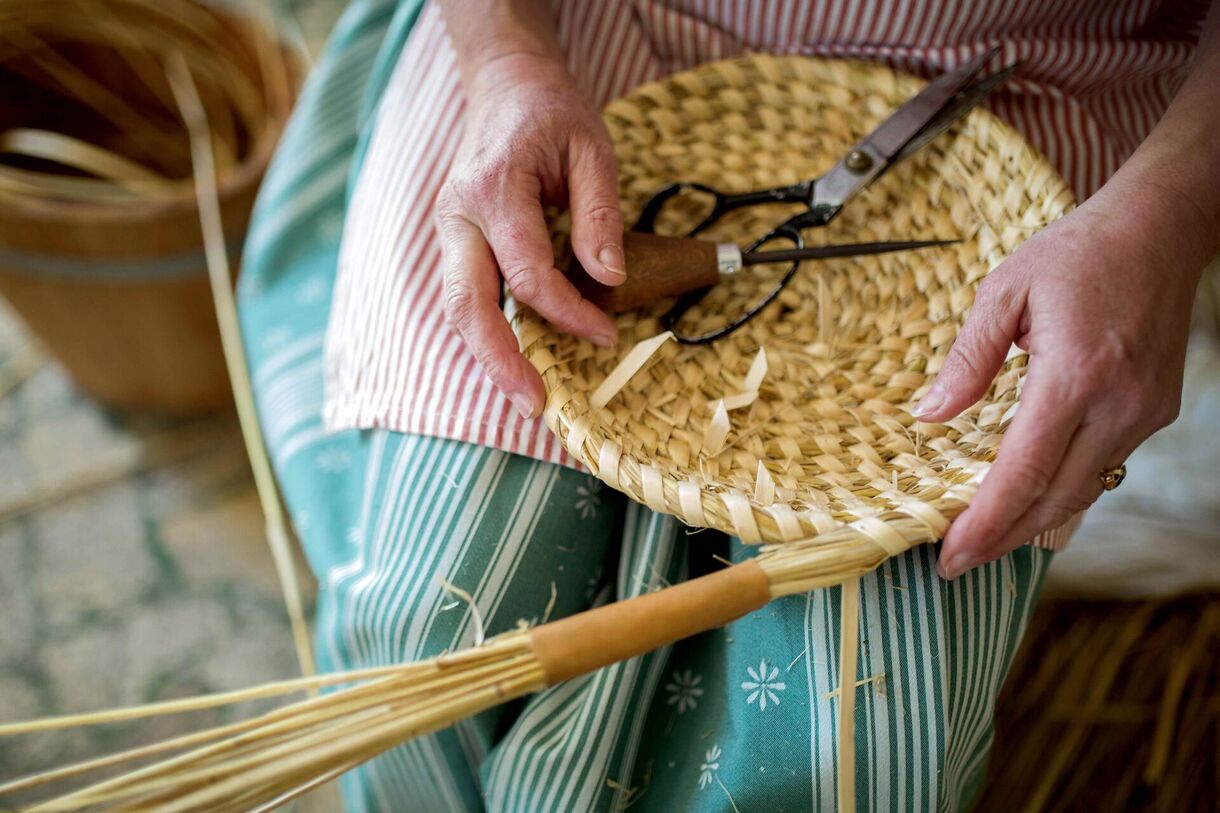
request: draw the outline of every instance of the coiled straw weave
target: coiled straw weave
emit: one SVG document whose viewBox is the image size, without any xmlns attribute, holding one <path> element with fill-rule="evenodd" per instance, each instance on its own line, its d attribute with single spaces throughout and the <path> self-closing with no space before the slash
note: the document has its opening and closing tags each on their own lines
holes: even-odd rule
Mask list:
<svg viewBox="0 0 1220 813">
<path fill-rule="evenodd" d="M 568 451 L 604 482 L 656 510 L 674 515 L 690 525 L 721 529 L 751 543 L 787 543 L 827 534 L 836 539 L 866 538 L 890 555 L 937 537 L 972 498 L 1016 409 L 1026 357 L 1015 349 L 983 400 L 946 425 L 917 423 L 909 412 L 937 373 L 973 302 L 975 286 L 1028 236 L 1069 209 L 1074 199 L 1062 178 L 1018 134 L 981 108 L 854 199 L 828 228 L 805 234 L 807 243 L 960 237 L 964 242 L 935 250 L 805 263 L 785 292 L 740 331 L 702 347 L 667 342 L 603 409 L 590 406 L 590 395 L 635 343 L 658 334 L 668 302 L 619 315 L 620 345 L 607 350 L 563 334 L 523 307 L 513 319 L 523 351 L 542 375 L 548 395 L 544 418 Z M 756 55 L 709 64 L 639 88 L 607 106 L 604 116 L 616 149 L 622 207 L 628 224 L 657 187 L 675 180 L 697 181 L 731 192 L 797 182 L 818 175 L 922 86 L 920 80 L 871 64 L 785 56 Z M 708 455 L 702 443 L 719 398 L 738 393 L 760 347 L 768 369 L 753 405 L 730 412 L 731 430 L 721 451 Z M 710 327 L 720 313 L 741 309 L 774 285 L 774 275 L 751 272 L 752 278 L 718 285 L 700 304 L 692 331 Z M 782 205 L 731 215 L 702 236 L 748 244 L 793 212 Z M 661 233 L 682 234 L 695 223 L 695 213 L 678 211 L 657 226 Z M 567 222 L 557 218 L 553 231 L 564 232 Z"/>
</svg>

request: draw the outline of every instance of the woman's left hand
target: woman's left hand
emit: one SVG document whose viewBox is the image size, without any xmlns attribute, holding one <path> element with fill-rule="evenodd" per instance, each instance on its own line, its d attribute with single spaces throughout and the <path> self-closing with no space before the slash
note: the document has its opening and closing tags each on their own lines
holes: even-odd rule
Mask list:
<svg viewBox="0 0 1220 813">
<path fill-rule="evenodd" d="M 1041 532 L 1061 525 L 1096 500 L 1103 490 L 1100 472 L 1123 463 L 1137 446 L 1178 414 L 1191 309 L 1199 273 L 1206 260 L 1205 240 L 1190 240 L 1191 224 L 1146 215 L 1156 191 L 1106 188 L 1073 212 L 1036 235 L 983 280 L 973 308 L 933 385 L 914 412 L 921 421 L 944 421 L 960 413 L 983 396 L 1014 343 L 1031 354 L 1019 410 L 1007 430 L 995 462 L 969 508 L 952 525 L 940 550 L 939 571 L 947 579 L 1009 552 Z M 1181 210 L 1184 202 L 1177 200 L 1161 213 Z"/>
</svg>

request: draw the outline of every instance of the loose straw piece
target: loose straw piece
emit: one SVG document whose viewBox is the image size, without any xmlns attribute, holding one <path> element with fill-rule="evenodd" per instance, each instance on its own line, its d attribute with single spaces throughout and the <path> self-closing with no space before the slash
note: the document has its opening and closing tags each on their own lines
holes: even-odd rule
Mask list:
<svg viewBox="0 0 1220 813">
<path fill-rule="evenodd" d="M 844 583 L 841 588 L 840 611 L 840 672 L 838 728 L 838 813 L 855 813 L 856 772 L 855 767 L 855 734 L 854 715 L 855 707 L 859 613 L 859 579 L 853 579 Z"/>
<path fill-rule="evenodd" d="M 107 724 L 149 717 L 166 715 L 236 704 L 329 686 L 365 681 L 404 672 L 410 665 L 394 665 L 330 673 L 267 683 L 249 688 L 95 712 L 59 716 L 14 723 L 0 724 L 0 737 L 5 737 L 59 729 Z"/>
<path fill-rule="evenodd" d="M 226 363 L 233 389 L 242 434 L 246 444 L 257 492 L 266 522 L 266 534 L 288 610 L 296 650 L 302 673 L 308 676 L 316 672 L 287 526 L 257 415 L 238 321 L 221 215 L 210 130 L 206 114 L 185 59 L 175 52 L 167 61 L 166 70 L 172 93 L 189 133 L 195 186 L 208 269 Z"/>
<path fill-rule="evenodd" d="M 773 478 L 763 461 L 759 460 L 755 486 L 754 498 L 757 503 L 761 505 L 769 505 L 775 501 L 775 483 Z"/>
<path fill-rule="evenodd" d="M 123 185 L 138 181 L 137 189 L 146 190 L 161 183 L 171 192 L 177 188 L 170 179 L 114 152 L 63 134 L 31 128 L 13 128 L 0 134 L 0 152 L 51 161 L 81 170 L 101 178 Z"/>
<path fill-rule="evenodd" d="M 747 374 L 744 384 L 746 392 L 757 392 L 766 375 L 768 367 L 765 348 L 760 347 L 755 357 Z"/>
<path fill-rule="evenodd" d="M 481 614 L 473 597 L 469 592 L 451 583 L 438 575 L 435 580 L 446 590 L 468 605 L 474 629 L 474 646 L 481 646 L 485 640 L 484 626 Z"/>
<path fill-rule="evenodd" d="M 703 437 L 703 454 L 709 458 L 717 456 L 723 449 L 729 431 L 731 427 L 724 399 L 718 401 L 712 419 L 708 424 Z"/>
<path fill-rule="evenodd" d="M 745 379 L 742 392 L 728 396 L 724 400 L 726 409 L 732 410 L 746 407 L 754 403 L 758 396 L 761 384 L 768 370 L 765 349 L 760 347 L 753 361 Z"/>
<path fill-rule="evenodd" d="M 591 396 L 590 403 L 593 408 L 603 408 L 648 361 L 657 350 L 667 341 L 673 338 L 673 333 L 668 330 L 649 339 L 644 340 L 636 344 L 611 372 Z"/>
</svg>

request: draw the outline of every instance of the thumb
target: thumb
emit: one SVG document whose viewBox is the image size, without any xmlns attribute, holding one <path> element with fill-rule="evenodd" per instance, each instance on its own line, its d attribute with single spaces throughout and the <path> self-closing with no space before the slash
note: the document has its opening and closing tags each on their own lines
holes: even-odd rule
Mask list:
<svg viewBox="0 0 1220 813">
<path fill-rule="evenodd" d="M 573 148 L 568 175 L 569 205 L 572 221 L 571 239 L 573 251 L 585 270 L 600 283 L 617 286 L 626 279 L 626 266 L 623 248 L 623 224 L 619 206 L 616 162 L 609 143 L 600 140 Z"/>
<path fill-rule="evenodd" d="M 941 422 L 956 416 L 976 402 L 984 395 L 1007 356 L 1017 334 L 1026 303 L 1026 288 L 993 273 L 978 288 L 974 304 L 965 324 L 955 340 L 932 386 L 912 411 L 913 417 L 926 422 Z"/>
</svg>

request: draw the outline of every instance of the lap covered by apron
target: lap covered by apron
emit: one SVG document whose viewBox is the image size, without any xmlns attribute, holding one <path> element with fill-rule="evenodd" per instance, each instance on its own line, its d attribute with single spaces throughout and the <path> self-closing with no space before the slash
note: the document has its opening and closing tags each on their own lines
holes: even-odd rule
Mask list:
<svg viewBox="0 0 1220 813">
<path fill-rule="evenodd" d="M 579 471 L 461 442 L 372 429 L 326 434 L 322 427 L 322 349 L 348 192 L 380 89 L 418 12 L 418 2 L 356 1 L 342 19 L 309 82 L 265 183 L 251 228 L 239 287 L 242 321 L 261 418 L 286 502 L 318 583 L 317 650 L 320 669 L 339 670 L 416 660 L 472 644 L 480 627 L 486 636 L 654 590 L 717 567 L 713 554 L 739 561 L 753 551 L 713 531 L 698 531 L 628 500 Z M 566 683 L 390 751 L 342 778 L 344 802 L 350 811 L 690 811 L 833 810 L 836 791 L 835 696 L 838 673 L 838 590 L 784 598 L 724 628 Z M 857 804 L 867 810 L 956 810 L 968 805 L 985 772 L 994 702 L 1034 603 L 1050 553 L 1026 546 L 949 584 L 937 579 L 933 550 L 921 545 L 863 578 L 856 720 Z M 446 585 L 469 592 L 478 618 Z"/>
</svg>

